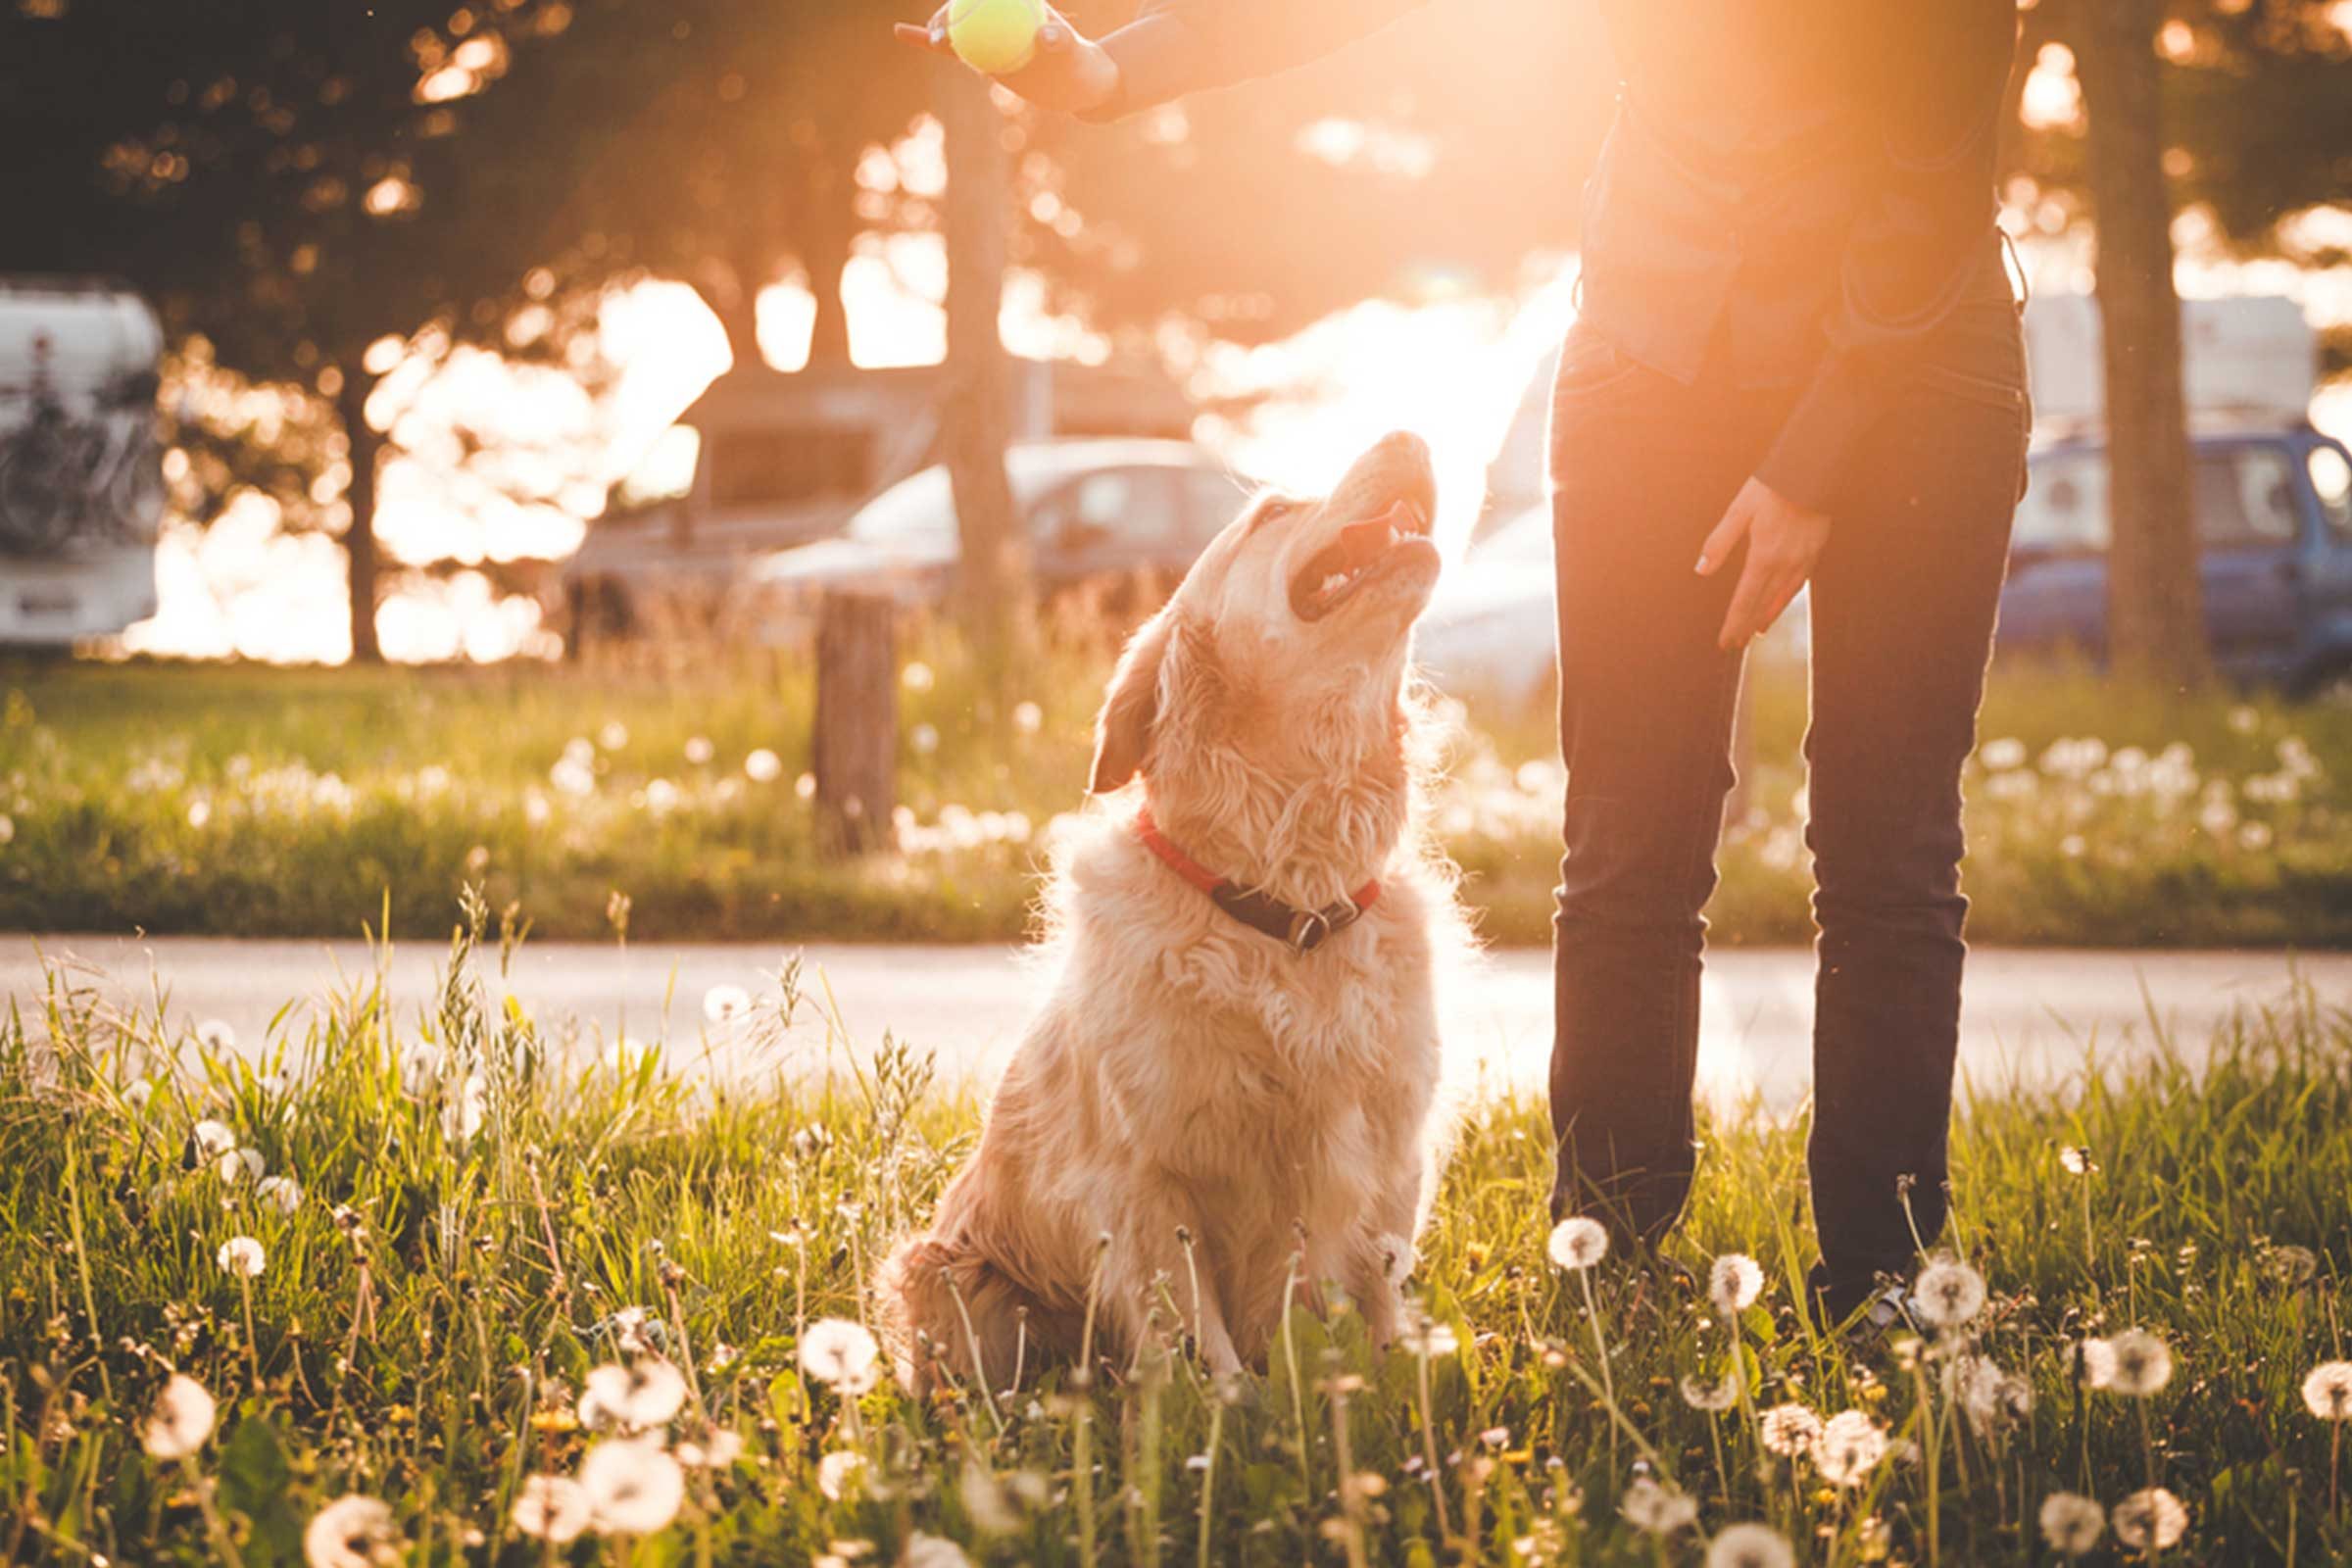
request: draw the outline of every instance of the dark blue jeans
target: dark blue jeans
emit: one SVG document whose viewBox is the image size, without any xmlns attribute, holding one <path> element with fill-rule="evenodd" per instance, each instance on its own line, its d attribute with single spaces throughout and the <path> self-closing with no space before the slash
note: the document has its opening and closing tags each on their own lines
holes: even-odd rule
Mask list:
<svg viewBox="0 0 2352 1568">
<path fill-rule="evenodd" d="M 1814 1286 L 1839 1313 L 1864 1299 L 1879 1273 L 1909 1274 L 1917 1244 L 1939 1232 L 1947 1204 L 1947 1141 L 1963 956 L 1961 769 L 1971 751 L 2030 425 L 2018 320 L 2004 284 L 1963 305 L 1849 463 L 1810 584 L 1811 713 L 1806 742 L 1818 948 L 1810 1187 L 1822 1262 Z M 1740 660 L 1715 643 L 1743 557 L 1706 579 L 1693 574 L 1698 548 L 1767 450 L 1794 399 L 1792 389 L 1746 389 L 1705 376 L 1689 386 L 1634 362 L 1581 326 L 1564 348 L 1552 407 L 1565 849 L 1555 929 L 1556 1027 L 1549 1095 L 1559 1155 L 1553 1211 L 1603 1214 L 1624 1241 L 1652 1239 L 1680 1215 L 1694 1170 L 1692 1099 L 1705 919 L 1726 793 Z"/>
</svg>

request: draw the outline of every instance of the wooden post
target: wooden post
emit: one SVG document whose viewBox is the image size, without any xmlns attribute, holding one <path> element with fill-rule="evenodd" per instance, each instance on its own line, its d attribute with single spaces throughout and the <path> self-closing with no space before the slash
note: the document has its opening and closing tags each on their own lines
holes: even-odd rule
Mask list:
<svg viewBox="0 0 2352 1568">
<path fill-rule="evenodd" d="M 829 590 L 820 601 L 816 658 L 816 693 L 811 760 L 821 842 L 829 854 L 856 855 L 886 846 L 895 805 L 898 675 L 895 649 L 895 604 L 885 596 Z"/>
</svg>

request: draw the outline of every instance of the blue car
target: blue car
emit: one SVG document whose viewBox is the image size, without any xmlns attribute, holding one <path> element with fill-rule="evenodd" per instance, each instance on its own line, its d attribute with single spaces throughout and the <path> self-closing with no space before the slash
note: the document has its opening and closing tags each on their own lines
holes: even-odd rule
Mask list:
<svg viewBox="0 0 2352 1568">
<path fill-rule="evenodd" d="M 2352 458 L 2341 444 L 2309 428 L 2197 434 L 2192 441 L 2196 524 L 2202 548 L 2202 588 L 2213 656 L 2230 677 L 2309 696 L 2352 686 Z M 2017 514 L 2008 581 L 2001 600 L 1998 641 L 2003 652 L 2071 648 L 2096 660 L 2105 652 L 2109 514 L 2106 454 L 2096 439 L 2055 441 L 2032 455 L 2030 489 Z"/>
</svg>

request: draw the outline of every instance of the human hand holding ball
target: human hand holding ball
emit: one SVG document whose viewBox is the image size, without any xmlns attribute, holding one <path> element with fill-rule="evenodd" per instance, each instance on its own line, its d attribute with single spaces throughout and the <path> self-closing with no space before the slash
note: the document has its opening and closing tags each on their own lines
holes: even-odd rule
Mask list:
<svg viewBox="0 0 2352 1568">
<path fill-rule="evenodd" d="M 1100 45 L 1086 38 L 1045 0 L 947 0 L 925 25 L 898 24 L 896 36 L 912 46 L 954 56 L 1042 107 L 1082 115 L 1105 105 L 1116 95 L 1119 86 L 1118 66 Z"/>
</svg>

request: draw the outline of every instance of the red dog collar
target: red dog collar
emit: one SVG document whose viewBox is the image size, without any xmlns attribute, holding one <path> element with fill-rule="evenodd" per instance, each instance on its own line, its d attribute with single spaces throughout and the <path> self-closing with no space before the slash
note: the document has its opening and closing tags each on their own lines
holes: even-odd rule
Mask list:
<svg viewBox="0 0 2352 1568">
<path fill-rule="evenodd" d="M 1152 853 L 1235 919 L 1302 953 L 1312 952 L 1332 934 L 1353 923 L 1377 899 L 1382 888 L 1377 878 L 1368 881 L 1346 900 L 1321 909 L 1301 909 L 1262 892 L 1243 889 L 1193 860 L 1157 828 L 1148 805 L 1139 810 L 1133 824 L 1136 835 Z"/>
</svg>

